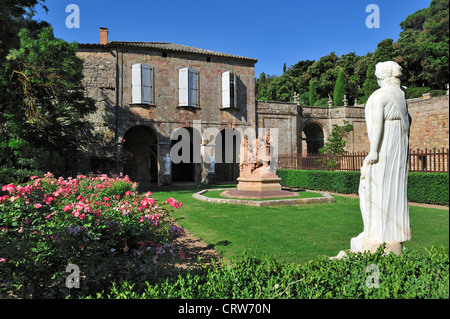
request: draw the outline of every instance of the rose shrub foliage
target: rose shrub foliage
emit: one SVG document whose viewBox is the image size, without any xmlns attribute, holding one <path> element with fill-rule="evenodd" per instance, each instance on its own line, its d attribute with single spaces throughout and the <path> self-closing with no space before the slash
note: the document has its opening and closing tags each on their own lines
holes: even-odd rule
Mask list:
<svg viewBox="0 0 450 319">
<path fill-rule="evenodd" d="M 33 176 L 28 183 L 21 185 L 8 184 L 1 188 L 0 197 L 0 296 L 5 297 L 37 298 L 42 297 L 63 297 L 88 294 L 109 285 L 112 280 L 149 280 L 156 283 L 159 273 L 168 267 L 177 255 L 170 243 L 185 230 L 174 224 L 173 211 L 183 205 L 171 197 L 159 205 L 152 197 L 152 193 L 138 194 L 136 190 L 137 184 L 132 182 L 128 177 L 88 176 L 80 175 L 75 178 L 56 178 L 49 172 L 43 177 Z M 69 263 L 80 267 L 81 288 L 69 290 L 64 283 L 69 274 L 65 272 Z"/>
</svg>

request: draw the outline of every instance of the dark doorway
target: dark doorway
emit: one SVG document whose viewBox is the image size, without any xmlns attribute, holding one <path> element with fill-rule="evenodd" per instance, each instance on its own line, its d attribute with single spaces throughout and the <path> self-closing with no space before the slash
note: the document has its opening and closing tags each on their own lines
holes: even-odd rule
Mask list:
<svg viewBox="0 0 450 319">
<path fill-rule="evenodd" d="M 241 139 L 239 132 L 230 128 L 228 128 L 223 130 L 217 135 L 215 140 L 216 154 L 215 174 L 216 182 L 236 182 L 239 175 L 239 150 Z"/>
<path fill-rule="evenodd" d="M 307 138 L 303 139 L 306 141 L 307 151 L 307 155 L 313 154 L 317 154 L 319 153 L 319 149 L 323 147 L 324 145 L 324 134 L 322 128 L 317 124 L 313 123 L 309 123 L 304 127 L 303 132 Z"/>
<path fill-rule="evenodd" d="M 157 146 L 158 144 L 156 133 L 150 127 L 144 126 L 136 126 L 129 129 L 125 134 L 123 139 L 125 140 L 123 147 L 122 159 L 123 161 L 123 170 L 124 174 L 128 175 L 133 182 L 137 182 L 144 185 L 158 182 Z"/>
<path fill-rule="evenodd" d="M 201 137 L 199 132 L 190 127 L 180 128 L 187 130 L 189 137 L 189 149 L 182 148 L 178 149 L 177 155 L 181 157 L 184 155 L 187 157 L 187 155 L 182 153 L 185 151 L 189 152 L 187 161 L 182 160 L 181 162 L 175 163 L 172 157 L 172 182 L 191 182 L 195 181 L 196 173 L 196 169 L 201 164 L 195 163 L 195 159 L 200 159 L 200 151 Z M 181 142 L 183 135 L 179 135 L 176 140 L 171 140 L 172 144 L 172 147 L 179 142 Z M 194 147 L 194 142 L 200 144 Z M 199 153 L 194 155 L 194 152 Z"/>
</svg>

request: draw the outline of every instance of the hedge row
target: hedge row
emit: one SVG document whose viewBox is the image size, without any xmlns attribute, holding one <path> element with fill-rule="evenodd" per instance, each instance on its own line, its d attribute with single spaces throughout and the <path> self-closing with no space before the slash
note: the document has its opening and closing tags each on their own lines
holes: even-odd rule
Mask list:
<svg viewBox="0 0 450 319">
<path fill-rule="evenodd" d="M 280 169 L 277 174 L 281 179 L 282 186 L 300 188 L 333 192 L 347 194 L 357 194 L 359 186 L 360 176 L 360 172 L 331 171 Z M 414 202 L 449 206 L 449 173 L 428 173 L 410 172 L 408 180 L 408 201 Z"/>
<path fill-rule="evenodd" d="M 244 256 L 240 261 L 224 262 L 220 265 L 206 266 L 198 273 L 181 273 L 176 277 L 171 277 L 160 283 L 156 284 L 138 282 L 134 283 L 115 283 L 112 288 L 89 298 L 128 299 L 278 299 L 286 298 L 291 299 L 393 299 L 442 299 L 449 299 L 449 261 L 448 248 L 432 246 L 425 254 L 412 250 L 405 249 L 400 256 L 392 254 L 384 256 L 382 246 L 375 254 L 349 253 L 347 258 L 330 260 L 326 256 L 305 264 L 281 263 L 273 259 L 260 260 L 251 256 Z"/>
</svg>

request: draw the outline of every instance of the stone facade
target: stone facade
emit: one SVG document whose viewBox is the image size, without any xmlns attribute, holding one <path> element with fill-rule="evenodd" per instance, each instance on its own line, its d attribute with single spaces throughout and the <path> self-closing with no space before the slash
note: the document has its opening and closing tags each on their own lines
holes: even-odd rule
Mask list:
<svg viewBox="0 0 450 319">
<path fill-rule="evenodd" d="M 331 133 L 333 124 L 341 125 L 346 121 L 355 127 L 348 137 L 346 149 L 353 152 L 369 151 L 369 147 L 363 105 L 328 108 L 304 106 L 292 103 L 255 100 L 255 59 L 167 43 L 135 42 L 107 42 L 107 29 L 101 28 L 102 44 L 81 44 L 77 55 L 84 60 L 85 84 L 87 95 L 96 101 L 97 111 L 87 118 L 92 127 L 92 142 L 80 147 L 90 152 L 89 158 L 78 158 L 80 170 L 107 173 L 125 173 L 141 183 L 157 183 L 164 184 L 179 181 L 206 182 L 235 182 L 239 174 L 239 166 L 234 153 L 234 163 L 227 164 L 216 158 L 214 167 L 203 161 L 187 164 L 171 164 L 170 172 L 166 172 L 167 156 L 177 140 L 171 140 L 171 133 L 180 128 L 187 128 L 192 140 L 197 136 L 201 144 L 200 150 L 194 148 L 189 151 L 208 152 L 225 134 L 225 129 L 278 129 L 278 156 L 305 156 L 309 153 L 317 153 Z M 414 149 L 449 148 L 449 104 L 448 96 L 408 100 L 409 109 L 412 119 L 410 147 Z M 152 76 L 151 103 L 137 104 L 132 100 L 133 66 L 137 64 L 144 64 L 150 68 Z M 197 107 L 179 106 L 179 69 L 188 68 L 197 73 Z M 236 75 L 234 82 L 236 89 L 236 108 L 222 108 L 222 74 L 228 71 Z M 214 129 L 212 133 L 205 135 L 206 129 Z"/>
<path fill-rule="evenodd" d="M 449 149 L 449 98 L 448 94 L 443 96 L 435 97 L 428 99 L 421 98 L 408 100 L 409 112 L 412 118 L 412 123 L 410 133 L 410 148 L 418 149 L 422 150 L 435 148 L 440 149 L 444 148 Z"/>
<path fill-rule="evenodd" d="M 300 106 L 295 103 L 264 101 L 257 101 L 257 122 L 260 127 L 268 127 L 279 128 L 279 156 L 305 156 L 309 153 L 315 153 L 328 138 L 334 124 L 343 125 L 344 120 L 353 125 L 353 129 L 347 140 L 346 150 L 350 152 L 369 152 L 369 144 L 365 120 L 364 105 L 327 108 L 320 107 Z M 410 99 L 407 102 L 412 121 L 410 137 L 410 149 L 449 149 L 449 95 L 428 98 Z"/>
<path fill-rule="evenodd" d="M 94 163 L 92 159 L 84 161 L 86 169 L 128 173 L 142 183 L 162 182 L 171 183 L 164 174 L 165 163 L 164 159 L 172 147 L 171 133 L 179 127 L 190 128 L 191 136 L 198 133 L 203 147 L 214 142 L 214 135 L 202 138 L 203 131 L 208 128 L 214 128 L 218 131 L 228 128 L 255 128 L 255 110 L 254 71 L 255 59 L 240 57 L 182 46 L 149 43 L 149 49 L 140 43 L 109 42 L 105 44 L 81 44 L 77 55 L 84 60 L 85 85 L 88 96 L 94 98 L 97 104 L 97 112 L 88 118 L 99 141 L 85 147 L 91 149 L 96 158 L 104 158 L 103 164 Z M 132 104 L 132 66 L 137 63 L 148 65 L 152 70 L 152 104 Z M 188 68 L 198 73 L 198 107 L 179 107 L 178 91 L 179 69 Z M 231 71 L 236 75 L 237 96 L 236 100 L 237 108 L 222 109 L 222 72 Z M 181 172 L 192 171 L 178 181 L 199 182 L 206 177 L 209 166 L 201 162 L 188 165 L 173 165 L 172 170 L 178 170 L 179 174 L 170 174 L 180 176 Z M 225 181 L 238 176 L 238 168 L 218 164 L 215 174 Z M 147 140 L 148 147 L 142 145 Z M 132 170 L 127 172 L 127 166 Z"/>
<path fill-rule="evenodd" d="M 278 133 L 279 147 L 279 156 L 305 156 L 309 153 L 317 153 L 319 148 L 324 144 L 331 132 L 333 124 L 343 125 L 344 120 L 348 122 L 354 126 L 354 130 L 350 134 L 347 143 L 346 149 L 349 151 L 361 151 L 368 150 L 368 142 L 364 116 L 364 106 L 352 106 L 331 108 L 300 106 L 295 103 L 264 101 L 257 101 L 257 122 L 259 127 L 270 128 L 279 128 Z"/>
</svg>

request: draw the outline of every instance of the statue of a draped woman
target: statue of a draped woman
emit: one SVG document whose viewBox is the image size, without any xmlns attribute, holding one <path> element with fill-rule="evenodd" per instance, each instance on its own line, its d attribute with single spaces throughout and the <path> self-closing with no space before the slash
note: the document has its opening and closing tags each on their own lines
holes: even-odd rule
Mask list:
<svg viewBox="0 0 450 319">
<path fill-rule="evenodd" d="M 402 243 L 411 239 L 411 235 L 407 194 L 409 134 L 411 119 L 408 112 L 405 94 L 400 85 L 400 78 L 402 69 L 395 61 L 377 63 L 375 72 L 380 88 L 371 95 L 365 106 L 365 114 L 370 150 L 361 169 L 361 177 L 359 189 L 360 201 L 360 206 L 364 227 L 363 232 L 351 240 L 351 251 L 355 252 L 364 251 L 375 251 L 381 244 L 386 243 L 386 251 L 393 251 L 397 254 L 401 253 Z"/>
</svg>

